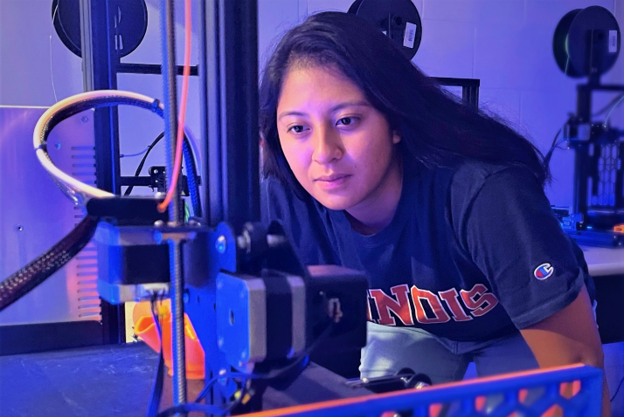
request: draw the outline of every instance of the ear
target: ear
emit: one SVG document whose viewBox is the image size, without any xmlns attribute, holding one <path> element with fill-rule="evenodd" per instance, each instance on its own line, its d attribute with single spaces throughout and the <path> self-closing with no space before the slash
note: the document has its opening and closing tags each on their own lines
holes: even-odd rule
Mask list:
<svg viewBox="0 0 625 417">
<path fill-rule="evenodd" d="M 401 133 L 398 131 L 393 131 L 392 134 L 392 140 L 393 144 L 398 144 L 402 139 Z"/>
</svg>

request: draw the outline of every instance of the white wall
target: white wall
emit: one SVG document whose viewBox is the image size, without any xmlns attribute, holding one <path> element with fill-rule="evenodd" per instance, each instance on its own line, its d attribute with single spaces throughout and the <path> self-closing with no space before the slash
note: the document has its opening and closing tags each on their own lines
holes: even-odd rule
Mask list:
<svg viewBox="0 0 625 417">
<path fill-rule="evenodd" d="M 576 85 L 584 80 L 567 78 L 558 68 L 552 53 L 553 34 L 560 19 L 569 11 L 595 5 L 603 6 L 616 16 L 622 31 L 623 27 L 623 0 L 413 0 L 422 20 L 423 30 L 421 45 L 413 60 L 427 75 L 443 77 L 479 78 L 481 82 L 480 93 L 480 104 L 510 121 L 511 125 L 535 143 L 543 152 L 547 151 L 557 131 L 576 107 Z M 573 151 L 556 151 L 552 159 L 553 183 L 546 190 L 553 204 L 570 206 L 573 201 Z M 352 0 L 308 0 L 308 14 L 323 10 L 347 11 Z M 623 50 L 613 68 L 601 78 L 603 83 L 623 83 Z M 622 104 L 612 116 L 612 123 L 623 128 L 623 109 Z M 615 96 L 599 94 L 596 101 L 596 109 Z"/>
<path fill-rule="evenodd" d="M 559 71 L 552 54 L 552 36 L 558 22 L 568 11 L 599 4 L 614 13 L 623 29 L 623 0 L 414 0 L 423 22 L 423 39 L 413 62 L 428 74 L 434 76 L 479 78 L 481 82 L 480 94 L 481 104 L 507 118 L 512 125 L 536 143 L 541 150 L 546 151 L 556 132 L 575 108 L 576 99 L 575 86 L 582 81 L 568 78 Z M 82 74 L 79 60 L 62 45 L 51 25 L 51 0 L 0 0 L 0 105 L 50 105 L 57 100 L 82 91 Z M 347 11 L 353 0 L 259 0 L 259 62 L 265 62 L 268 51 L 279 36 L 310 13 L 326 10 Z M 121 153 L 133 153 L 145 148 L 163 128 L 162 122 L 145 111 L 132 108 L 122 108 L 120 114 Z M 554 154 L 552 164 L 555 180 L 547 190 L 553 204 L 570 205 L 573 197 L 573 151 L 559 151 Z M 137 63 L 157 63 L 161 61 L 159 0 L 147 0 L 149 20 L 148 31 L 142 45 L 122 61 Z M 118 87 L 162 98 L 162 84 L 159 76 L 119 74 Z M 193 131 L 199 133 L 199 100 L 197 79 L 191 79 L 187 120 Z M 613 69 L 601 79 L 605 83 L 623 83 L 623 50 L 619 58 Z M 183 22 L 182 1 L 178 0 L 177 17 L 178 63 L 182 63 Z M 122 159 L 122 174 L 127 175 L 134 171 L 137 158 Z M 163 164 L 164 152 L 159 146 L 145 165 Z M 613 115 L 612 122 L 623 126 L 623 110 L 621 105 Z M 602 95 L 597 97 L 597 108 L 612 97 Z M 194 44 L 197 45 L 198 26 L 194 21 Z M 192 64 L 197 64 L 197 50 L 193 50 Z M 52 79 L 56 90 L 56 99 L 53 92 Z"/>
</svg>

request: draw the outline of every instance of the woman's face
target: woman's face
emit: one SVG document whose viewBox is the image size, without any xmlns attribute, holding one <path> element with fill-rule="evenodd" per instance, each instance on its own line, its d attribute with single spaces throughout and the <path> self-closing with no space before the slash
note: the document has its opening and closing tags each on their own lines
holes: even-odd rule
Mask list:
<svg viewBox="0 0 625 417">
<path fill-rule="evenodd" d="M 388 187 L 401 187 L 401 178 L 398 183 L 400 168 L 395 156 L 394 145 L 400 141 L 399 135 L 391 130 L 385 117 L 368 102 L 363 93 L 352 81 L 332 67 L 310 66 L 294 68 L 288 71 L 284 79 L 277 109 L 277 125 L 281 147 L 292 171 L 303 188 L 325 207 L 335 210 L 347 210 L 351 215 L 363 209 L 375 210 L 389 191 Z"/>
</svg>

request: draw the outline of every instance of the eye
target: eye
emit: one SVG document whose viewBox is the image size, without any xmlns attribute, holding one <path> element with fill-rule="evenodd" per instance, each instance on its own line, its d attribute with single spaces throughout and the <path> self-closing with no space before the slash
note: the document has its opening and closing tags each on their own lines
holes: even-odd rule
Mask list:
<svg viewBox="0 0 625 417">
<path fill-rule="evenodd" d="M 296 134 L 304 133 L 305 127 L 301 125 L 295 125 L 290 127 L 287 130 L 287 132 L 292 132 Z"/>
<path fill-rule="evenodd" d="M 353 125 L 356 121 L 354 117 L 342 117 L 344 118 L 340 118 L 337 122 L 337 125 L 344 125 L 346 126 Z"/>
</svg>

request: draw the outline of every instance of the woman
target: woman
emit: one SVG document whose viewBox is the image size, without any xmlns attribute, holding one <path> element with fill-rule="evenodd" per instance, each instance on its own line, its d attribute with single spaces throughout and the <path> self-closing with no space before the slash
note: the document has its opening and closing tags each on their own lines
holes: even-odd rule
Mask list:
<svg viewBox="0 0 625 417">
<path fill-rule="evenodd" d="M 266 66 L 260 89 L 260 125 L 264 146 L 263 216 L 267 219 L 281 219 L 305 264 L 337 264 L 366 272 L 370 281 L 368 341 L 362 353 L 360 371 L 363 377 L 392 375 L 405 368 L 427 375 L 434 384 L 462 379 L 469 362 L 474 361 L 480 376 L 581 362 L 603 368 L 602 349 L 592 311 L 587 270 L 580 250 L 561 230 L 542 188 L 550 176 L 536 147 L 502 123 L 457 101 L 411 64 L 386 36 L 352 14 L 328 12 L 313 15 L 285 35 Z M 604 410 L 610 412 L 604 383 Z"/>
</svg>

